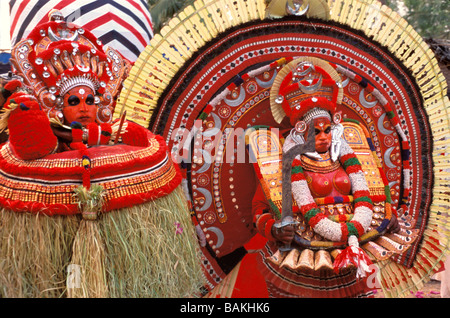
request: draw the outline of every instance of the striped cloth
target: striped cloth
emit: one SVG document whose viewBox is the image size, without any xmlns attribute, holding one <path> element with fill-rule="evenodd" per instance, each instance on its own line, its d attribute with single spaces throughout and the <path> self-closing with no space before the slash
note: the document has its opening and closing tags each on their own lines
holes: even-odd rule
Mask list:
<svg viewBox="0 0 450 318">
<path fill-rule="evenodd" d="M 10 0 L 11 26 L 11 42 L 12 46 L 25 37 L 39 24 L 48 22 L 48 14 L 50 10 L 57 9 L 61 11 L 67 22 L 82 26 L 93 33 L 104 45 L 109 46 L 117 50 L 127 59 L 134 62 L 147 45 L 153 36 L 153 26 L 147 2 L 143 0 Z"/>
</svg>

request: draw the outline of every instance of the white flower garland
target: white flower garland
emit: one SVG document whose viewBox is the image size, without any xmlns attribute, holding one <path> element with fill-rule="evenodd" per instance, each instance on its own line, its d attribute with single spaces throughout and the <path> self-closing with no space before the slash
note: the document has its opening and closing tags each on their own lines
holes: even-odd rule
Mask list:
<svg viewBox="0 0 450 318">
<path fill-rule="evenodd" d="M 313 227 L 313 230 L 318 234 L 328 240 L 336 242 L 340 242 L 344 240 L 344 236 L 350 237 L 351 233 L 343 233 L 341 223 L 335 222 L 323 216 Z M 292 190 L 294 198 L 299 206 L 302 207 L 315 204 L 315 200 L 312 196 L 306 180 L 292 181 Z M 364 233 L 366 232 L 371 223 L 373 211 L 369 206 L 356 204 L 355 203 L 354 216 L 352 220 L 353 224 L 357 222 L 362 226 Z M 360 192 L 368 193 L 368 185 L 363 172 L 359 164 L 359 169 L 355 172 L 349 173 L 349 177 L 352 187 L 354 193 Z M 340 161 L 345 155 L 350 155 L 350 157 L 356 158 L 351 147 L 342 138 L 339 159 Z"/>
</svg>

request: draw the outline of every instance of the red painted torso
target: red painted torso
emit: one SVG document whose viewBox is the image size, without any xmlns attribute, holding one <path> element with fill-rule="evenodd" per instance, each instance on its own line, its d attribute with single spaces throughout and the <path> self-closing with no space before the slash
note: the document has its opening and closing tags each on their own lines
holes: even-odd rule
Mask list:
<svg viewBox="0 0 450 318">
<path fill-rule="evenodd" d="M 323 160 L 318 160 L 318 161 L 302 156 L 302 164 L 305 176 L 312 195 L 315 198 L 334 197 L 336 196 L 351 195 L 351 184 L 348 176 L 339 162 L 332 162 L 329 156 L 324 156 Z"/>
</svg>

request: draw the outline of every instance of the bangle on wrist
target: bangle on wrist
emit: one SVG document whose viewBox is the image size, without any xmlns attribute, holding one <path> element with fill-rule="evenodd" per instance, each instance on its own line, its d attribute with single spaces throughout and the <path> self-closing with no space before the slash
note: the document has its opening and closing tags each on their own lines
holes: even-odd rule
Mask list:
<svg viewBox="0 0 450 318">
<path fill-rule="evenodd" d="M 88 135 L 89 135 L 88 131 L 84 126 L 82 129 L 82 141 L 83 143 L 87 143 L 88 141 Z"/>
</svg>

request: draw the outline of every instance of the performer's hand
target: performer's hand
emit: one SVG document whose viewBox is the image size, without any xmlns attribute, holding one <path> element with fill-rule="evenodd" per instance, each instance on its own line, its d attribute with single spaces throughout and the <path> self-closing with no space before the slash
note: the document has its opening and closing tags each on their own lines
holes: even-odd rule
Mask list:
<svg viewBox="0 0 450 318">
<path fill-rule="evenodd" d="M 400 231 L 400 226 L 396 216 L 393 214 L 392 213 L 392 217 L 387 227 L 388 232 L 391 233 L 396 233 Z"/>
<path fill-rule="evenodd" d="M 276 240 L 281 242 L 285 244 L 290 244 L 294 238 L 295 231 L 293 226 L 292 225 L 288 225 L 281 228 L 276 227 L 274 223 L 271 230 L 272 234 L 272 235 Z"/>
<path fill-rule="evenodd" d="M 71 131 L 64 128 L 55 126 L 51 126 L 53 133 L 58 137 L 64 141 L 68 143 L 71 143 L 72 141 L 73 140 Z"/>
</svg>

